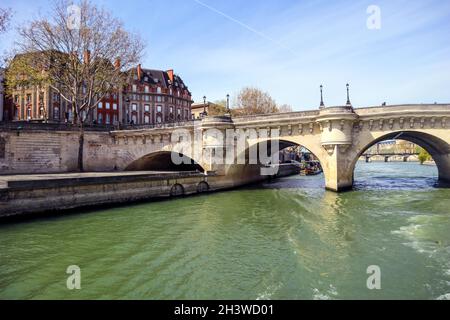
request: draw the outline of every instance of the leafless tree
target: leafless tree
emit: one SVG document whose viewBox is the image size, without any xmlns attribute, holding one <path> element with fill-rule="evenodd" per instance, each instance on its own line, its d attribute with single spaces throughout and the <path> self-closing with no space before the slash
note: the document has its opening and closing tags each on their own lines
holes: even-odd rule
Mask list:
<svg viewBox="0 0 450 320">
<path fill-rule="evenodd" d="M 18 53 L 10 62 L 7 73 L 7 88 L 13 88 L 19 85 L 30 85 L 47 86 L 57 92 L 72 108 L 73 123 L 79 125 L 80 129 L 78 164 L 79 170 L 83 172 L 83 154 L 84 136 L 83 123 L 87 120 L 90 113 L 107 94 L 121 90 L 125 84 L 127 75 L 126 71 L 137 64 L 141 58 L 144 49 L 144 45 L 140 37 L 125 30 L 122 22 L 116 18 L 108 11 L 95 5 L 88 0 L 83 0 L 75 6 L 71 0 L 57 0 L 50 15 L 30 22 L 19 29 L 20 40 L 17 44 Z"/>
<path fill-rule="evenodd" d="M 278 112 L 277 106 L 275 102 L 268 93 L 264 92 L 257 88 L 249 87 L 244 87 L 238 94 L 236 100 L 236 105 L 239 110 L 238 114 L 243 115 L 274 113 Z"/>
<path fill-rule="evenodd" d="M 283 104 L 283 105 L 276 107 L 278 108 L 278 112 L 280 113 L 284 113 L 293 112 L 292 106 L 291 106 L 287 104 Z"/>
<path fill-rule="evenodd" d="M 8 27 L 10 21 L 12 16 L 12 12 L 11 9 L 7 8 L 0 8 L 0 34 L 7 31 Z"/>
</svg>

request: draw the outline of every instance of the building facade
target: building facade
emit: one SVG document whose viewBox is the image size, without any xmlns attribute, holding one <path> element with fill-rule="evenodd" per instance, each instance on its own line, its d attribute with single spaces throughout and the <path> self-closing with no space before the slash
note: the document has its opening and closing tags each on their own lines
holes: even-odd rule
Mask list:
<svg viewBox="0 0 450 320">
<path fill-rule="evenodd" d="M 191 107 L 193 103 L 191 93 L 180 77 L 174 74 L 173 70 L 163 71 L 159 70 L 143 69 L 139 64 L 136 69 L 129 72 L 129 83 L 123 92 L 122 99 L 123 110 L 121 119 L 122 123 L 131 124 L 139 124 L 143 125 L 150 124 L 159 124 L 181 122 L 191 120 Z"/>
<path fill-rule="evenodd" d="M 107 94 L 89 114 L 84 113 L 80 115 L 86 122 L 101 125 L 116 125 L 120 124 L 139 125 L 152 125 L 187 121 L 191 119 L 191 108 L 192 102 L 191 93 L 180 77 L 171 70 L 167 71 L 144 69 L 139 65 L 135 68 L 127 72 L 128 80 L 123 90 Z M 47 86 L 43 88 L 35 86 L 28 87 L 17 87 L 8 96 L 6 108 L 3 113 L 5 121 L 24 121 L 58 123 L 71 122 L 74 118 L 71 104 L 67 102 L 54 90 Z"/>
</svg>

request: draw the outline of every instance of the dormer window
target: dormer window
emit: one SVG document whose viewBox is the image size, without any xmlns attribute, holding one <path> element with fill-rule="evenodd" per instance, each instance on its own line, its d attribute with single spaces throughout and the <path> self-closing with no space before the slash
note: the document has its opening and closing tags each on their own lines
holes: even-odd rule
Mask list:
<svg viewBox="0 0 450 320">
<path fill-rule="evenodd" d="M 137 92 L 137 85 L 133 84 L 132 86 L 132 90 L 133 92 Z"/>
<path fill-rule="evenodd" d="M 160 94 L 161 94 L 162 90 L 161 91 L 161 87 L 158 86 L 157 89 L 157 93 Z"/>
<path fill-rule="evenodd" d="M 149 86 L 145 86 L 145 90 L 144 88 L 145 93 L 149 93 Z"/>
</svg>

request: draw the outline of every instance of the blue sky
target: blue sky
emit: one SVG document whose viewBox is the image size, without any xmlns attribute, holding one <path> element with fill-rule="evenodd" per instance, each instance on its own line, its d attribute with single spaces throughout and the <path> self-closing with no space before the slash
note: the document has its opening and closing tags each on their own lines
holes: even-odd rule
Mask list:
<svg viewBox="0 0 450 320">
<path fill-rule="evenodd" d="M 143 65 L 148 68 L 173 69 L 183 78 L 191 90 L 196 101 L 200 101 L 205 94 L 211 101 L 224 98 L 227 93 L 233 95 L 244 86 L 255 86 L 270 93 L 279 104 L 288 103 L 296 110 L 316 109 L 319 103 L 319 85 L 324 84 L 325 105 L 340 105 L 346 102 L 345 84 L 349 82 L 351 86 L 351 100 L 355 107 L 378 105 L 385 101 L 389 104 L 450 102 L 450 1 L 413 1 L 391 0 L 352 1 L 222 0 L 150 0 L 107 1 L 95 0 L 98 4 L 107 8 L 124 21 L 128 29 L 141 34 L 147 43 Z M 11 7 L 15 12 L 15 24 L 35 17 L 38 11 L 45 14 L 49 1 L 2 0 L 1 6 Z M 381 30 L 369 30 L 366 25 L 369 15 L 366 11 L 369 5 L 377 5 L 381 11 Z M 14 30 L 1 37 L 1 51 L 11 45 L 15 36 Z"/>
</svg>

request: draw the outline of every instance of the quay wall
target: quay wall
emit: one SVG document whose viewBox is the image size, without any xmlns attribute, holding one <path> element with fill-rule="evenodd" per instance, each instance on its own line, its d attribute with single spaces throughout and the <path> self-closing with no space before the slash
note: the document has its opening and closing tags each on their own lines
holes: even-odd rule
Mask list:
<svg viewBox="0 0 450 320">
<path fill-rule="evenodd" d="M 79 132 L 75 130 L 17 130 L 0 128 L 0 162 L 0 175 L 15 174 L 53 173 L 76 172 L 78 163 Z M 95 131 L 85 131 L 85 140 L 83 152 L 85 169 L 88 171 L 113 171 L 116 165 L 108 147 L 112 144 L 109 132 Z"/>
<path fill-rule="evenodd" d="M 143 200 L 158 199 L 201 193 L 232 187 L 234 186 L 226 178 L 218 176 L 207 176 L 202 173 L 179 173 L 155 175 L 143 175 L 121 176 L 86 178 L 48 179 L 43 178 L 36 180 L 8 181 L 6 186 L 0 189 L 0 218 L 30 213 L 54 211 L 58 212 L 68 209 L 134 202 Z"/>
</svg>

